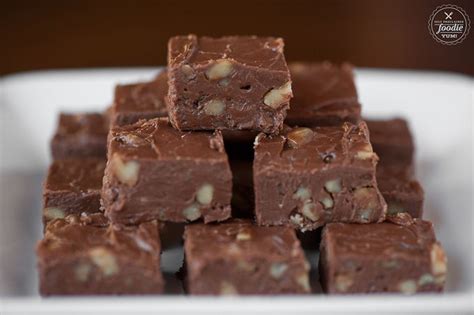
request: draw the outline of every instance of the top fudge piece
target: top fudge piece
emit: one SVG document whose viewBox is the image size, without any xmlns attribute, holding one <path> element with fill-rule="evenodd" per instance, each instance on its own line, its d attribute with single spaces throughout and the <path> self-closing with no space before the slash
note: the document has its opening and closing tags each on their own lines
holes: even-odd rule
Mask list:
<svg viewBox="0 0 474 315">
<path fill-rule="evenodd" d="M 372 150 L 367 127 L 363 121 L 355 125 L 347 122 L 337 127 L 289 128 L 278 136 L 259 135 L 256 140 L 253 170 L 255 195 L 255 208 L 257 223 L 261 225 L 291 225 L 303 231 L 312 230 L 329 222 L 346 222 L 367 223 L 384 221 L 386 213 L 386 205 L 377 186 L 375 174 L 378 157 Z"/>
<path fill-rule="evenodd" d="M 70 215 L 63 219 L 56 219 L 47 224 L 44 237 L 37 245 L 38 265 L 40 280 L 40 295 L 125 294 L 143 294 L 162 293 L 164 284 L 160 268 L 160 253 L 161 249 L 157 222 L 149 222 L 136 226 L 128 227 L 108 224 L 107 220 L 100 214 L 78 216 Z"/>
<path fill-rule="evenodd" d="M 234 220 L 215 225 L 195 224 L 187 225 L 185 229 L 185 250 L 187 278 L 187 290 L 192 294 L 212 294 L 216 295 L 237 294 L 301 294 L 310 292 L 310 286 L 308 276 L 309 266 L 294 230 L 290 228 L 274 227 L 259 227 L 246 220 Z"/>
<path fill-rule="evenodd" d="M 51 147 L 53 159 L 81 158 L 84 157 L 96 157 L 105 158 L 106 154 L 106 147 L 108 128 L 109 122 L 105 115 L 98 113 L 91 113 L 71 114 L 61 113 L 59 119 L 57 130 L 51 142 Z"/>
<path fill-rule="evenodd" d="M 352 293 L 399 292 L 407 294 L 418 292 L 443 291 L 447 267 L 445 254 L 441 246 L 436 240 L 431 222 L 415 219 L 406 214 L 400 214 L 396 217 L 391 218 L 392 222 L 366 225 L 335 223 L 328 224 L 323 231 L 319 269 L 321 277 L 321 285 L 327 293 Z"/>
<path fill-rule="evenodd" d="M 398 118 L 387 120 L 366 120 L 370 133 L 370 139 L 375 152 L 377 153 L 380 158 L 380 163 L 384 165 L 399 165 L 403 167 L 413 168 L 414 152 L 414 145 L 412 136 L 406 120 Z"/>
<path fill-rule="evenodd" d="M 236 36 L 217 38 L 189 36 L 172 37 L 168 43 L 169 92 L 167 102 L 168 111 L 173 126 L 181 130 L 222 129 L 254 130 L 269 133 L 276 133 L 281 129 L 292 96 L 290 75 L 283 53 L 284 42 L 281 38 L 247 36 Z"/>
<path fill-rule="evenodd" d="M 358 97 L 353 74 L 353 67 L 349 64 L 345 63 L 340 66 L 334 65 L 328 62 L 322 63 L 292 63 L 289 65 L 292 81 L 292 85 L 294 96 L 285 122 L 292 126 L 315 126 L 338 125 L 346 121 L 356 123 L 360 118 L 361 107 L 358 101 Z"/>
<path fill-rule="evenodd" d="M 106 214 L 112 222 L 131 224 L 157 219 L 164 221 L 180 222 L 193 221 L 202 217 L 205 222 L 221 221 L 230 217 L 231 213 L 232 177 L 226 153 L 224 149 L 221 132 L 180 132 L 171 126 L 167 118 L 157 118 L 146 121 L 142 120 L 135 124 L 111 129 L 108 147 L 109 158 L 105 171 L 102 193 L 102 201 Z"/>
<path fill-rule="evenodd" d="M 124 85 L 117 85 L 115 89 L 115 96 L 111 116 L 111 122 L 113 126 L 119 126 L 132 124 L 141 119 L 148 119 L 162 117 L 166 117 L 167 113 L 164 99 L 168 91 L 168 80 L 167 71 L 163 70 L 153 81 Z"/>
</svg>

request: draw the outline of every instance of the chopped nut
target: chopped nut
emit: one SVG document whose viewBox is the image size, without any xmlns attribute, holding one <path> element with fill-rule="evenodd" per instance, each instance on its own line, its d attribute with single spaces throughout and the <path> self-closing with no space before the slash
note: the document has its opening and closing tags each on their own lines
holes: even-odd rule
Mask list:
<svg viewBox="0 0 474 315">
<path fill-rule="evenodd" d="M 400 282 L 400 283 L 398 287 L 400 292 L 404 294 L 413 294 L 417 292 L 417 285 L 415 281 L 413 280 L 407 280 Z"/>
<path fill-rule="evenodd" d="M 55 207 L 46 207 L 48 208 L 44 208 L 43 213 L 44 217 L 48 220 L 58 219 L 62 219 L 65 218 L 65 214 L 63 210 L 59 208 Z"/>
<path fill-rule="evenodd" d="M 374 154 L 371 144 L 367 144 L 360 150 L 356 152 L 355 157 L 357 159 L 362 160 L 366 160 L 371 158 L 375 156 L 375 152 Z"/>
<path fill-rule="evenodd" d="M 434 283 L 435 281 L 435 279 L 432 274 L 426 273 L 420 277 L 418 281 L 418 285 L 422 286 Z"/>
<path fill-rule="evenodd" d="M 222 281 L 221 283 L 220 290 L 220 294 L 223 295 L 237 295 L 238 293 L 237 289 L 230 283 L 226 281 Z"/>
<path fill-rule="evenodd" d="M 282 104 L 287 103 L 292 95 L 291 84 L 291 82 L 287 82 L 282 86 L 278 88 L 275 88 L 269 91 L 264 97 L 264 104 L 269 106 L 275 109 L 281 106 Z"/>
<path fill-rule="evenodd" d="M 233 63 L 226 59 L 221 59 L 216 61 L 205 73 L 206 77 L 210 80 L 216 80 L 224 78 L 231 74 L 233 70 Z"/>
<path fill-rule="evenodd" d="M 231 255 L 239 255 L 241 251 L 239 246 L 237 244 L 233 243 L 231 243 L 227 248 L 227 253 Z"/>
<path fill-rule="evenodd" d="M 88 280 L 89 274 L 91 270 L 91 265 L 86 263 L 80 263 L 75 267 L 74 271 L 76 279 L 81 282 L 84 282 Z"/>
<path fill-rule="evenodd" d="M 353 279 L 351 276 L 344 274 L 340 274 L 335 277 L 335 286 L 337 291 L 342 292 L 347 292 L 347 291 L 353 284 Z"/>
<path fill-rule="evenodd" d="M 133 186 L 137 183 L 139 175 L 140 164 L 135 161 L 129 161 L 125 162 L 117 155 L 113 155 L 111 163 L 112 170 L 115 175 L 119 181 L 129 186 Z"/>
<path fill-rule="evenodd" d="M 361 222 L 369 222 L 371 216 L 375 208 L 377 208 L 378 202 L 378 195 L 376 190 L 372 187 L 362 187 L 356 189 L 353 193 L 354 200 L 355 206 L 359 213 L 359 217 Z"/>
<path fill-rule="evenodd" d="M 290 215 L 290 220 L 293 224 L 297 226 L 301 226 L 301 225 L 303 222 L 303 217 L 299 214 L 295 214 L 291 216 Z"/>
<path fill-rule="evenodd" d="M 320 200 L 320 201 L 323 205 L 325 209 L 328 209 L 333 207 L 334 206 L 334 202 L 332 198 L 328 197 L 325 197 Z"/>
<path fill-rule="evenodd" d="M 293 199 L 302 200 L 300 201 L 305 201 L 311 198 L 311 190 L 305 187 L 302 186 L 301 185 L 293 195 Z"/>
<path fill-rule="evenodd" d="M 400 204 L 391 202 L 389 203 L 387 203 L 387 214 L 390 215 L 395 215 L 399 213 L 403 213 L 406 212 L 405 210 Z"/>
<path fill-rule="evenodd" d="M 373 210 L 371 209 L 364 209 L 360 214 L 360 221 L 366 223 L 370 221 L 371 216 L 373 212 Z"/>
<path fill-rule="evenodd" d="M 147 144 L 147 141 L 139 136 L 127 133 L 125 133 L 118 135 L 116 138 L 117 141 L 124 144 L 135 147 L 143 146 L 143 145 Z"/>
<path fill-rule="evenodd" d="M 249 272 L 255 270 L 255 265 L 252 264 L 244 260 L 239 260 L 237 263 L 237 268 L 244 271 Z"/>
<path fill-rule="evenodd" d="M 181 68 L 182 73 L 185 75 L 188 80 L 190 80 L 194 78 L 195 77 L 195 73 L 193 68 L 189 65 L 183 65 Z"/>
<path fill-rule="evenodd" d="M 218 83 L 219 86 L 223 87 L 227 87 L 230 83 L 230 79 L 229 78 L 225 78 L 221 80 Z"/>
<path fill-rule="evenodd" d="M 226 105 L 225 104 L 222 100 L 214 99 L 216 100 L 211 100 L 204 104 L 203 108 L 205 113 L 208 115 L 213 116 L 217 116 L 223 113 L 225 109 Z"/>
<path fill-rule="evenodd" d="M 280 279 L 286 271 L 288 269 L 288 265 L 284 263 L 272 263 L 270 269 L 270 275 L 275 279 Z"/>
<path fill-rule="evenodd" d="M 135 237 L 137 238 L 134 238 L 136 245 L 141 249 L 148 252 L 152 252 L 153 248 L 148 242 L 139 237 Z"/>
<path fill-rule="evenodd" d="M 331 193 L 337 193 L 341 191 L 342 190 L 341 185 L 341 179 L 333 179 L 335 180 L 330 180 L 326 182 L 324 186 L 327 191 Z"/>
<path fill-rule="evenodd" d="M 355 156 L 356 159 L 362 160 L 366 160 L 371 158 L 375 156 L 375 154 L 374 152 L 358 151 Z"/>
<path fill-rule="evenodd" d="M 385 268 L 389 268 L 390 269 L 394 268 L 398 268 L 399 266 L 398 262 L 395 260 L 388 260 L 390 261 L 386 261 L 382 262 L 382 266 Z"/>
<path fill-rule="evenodd" d="M 249 232 L 245 231 L 243 231 L 239 232 L 236 236 L 236 240 L 241 241 L 247 241 L 251 239 L 251 234 Z"/>
<path fill-rule="evenodd" d="M 288 144 L 291 148 L 297 148 L 306 144 L 312 141 L 314 132 L 310 129 L 301 127 L 303 128 L 298 128 L 294 129 L 287 134 L 287 138 Z"/>
<path fill-rule="evenodd" d="M 303 206 L 301 211 L 304 216 L 312 221 L 316 221 L 320 218 L 320 214 L 321 214 L 316 204 L 311 202 L 305 202 L 305 203 Z"/>
<path fill-rule="evenodd" d="M 201 216 L 201 212 L 199 206 L 196 204 L 194 203 L 192 204 L 183 210 L 183 214 L 186 219 L 190 221 L 194 221 L 200 218 Z"/>
<path fill-rule="evenodd" d="M 210 184 L 203 184 L 198 190 L 196 194 L 196 198 L 199 203 L 203 205 L 208 205 L 212 202 L 214 191 L 214 187 Z"/>
<path fill-rule="evenodd" d="M 110 276 L 118 273 L 119 269 L 117 262 L 115 257 L 110 251 L 103 247 L 97 247 L 90 250 L 89 255 L 95 265 L 97 265 L 105 276 Z"/>
<path fill-rule="evenodd" d="M 430 254 L 431 258 L 431 266 L 432 272 L 435 276 L 439 275 L 443 275 L 446 274 L 447 268 L 446 266 L 447 262 L 446 256 L 443 249 L 442 248 L 438 243 L 434 243 L 431 248 Z"/>
<path fill-rule="evenodd" d="M 301 274 L 296 278 L 296 282 L 305 290 L 303 291 L 309 292 L 311 288 L 310 287 L 309 279 L 307 274 Z"/>
</svg>

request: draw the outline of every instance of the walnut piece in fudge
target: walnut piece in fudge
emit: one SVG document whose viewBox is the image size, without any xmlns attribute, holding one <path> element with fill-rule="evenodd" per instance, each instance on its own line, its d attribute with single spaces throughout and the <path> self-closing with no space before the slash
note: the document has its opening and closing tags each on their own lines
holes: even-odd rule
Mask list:
<svg viewBox="0 0 474 315">
<path fill-rule="evenodd" d="M 408 214 L 400 214 L 391 222 L 364 225 L 358 224 L 330 223 L 323 230 L 319 268 L 322 287 L 328 294 L 397 292 L 407 294 L 412 294 L 418 292 L 435 292 L 442 291 L 444 286 L 447 267 L 447 261 L 443 248 L 436 240 L 431 222 L 418 219 L 412 219 Z"/>
<path fill-rule="evenodd" d="M 339 66 L 328 62 L 318 63 L 302 63 L 298 62 L 289 64 L 290 71 L 294 96 L 291 103 L 285 123 L 291 126 L 298 126 L 302 127 L 339 125 L 346 121 L 356 123 L 360 118 L 361 106 L 359 102 L 355 84 L 352 65 L 345 63 Z"/>
<path fill-rule="evenodd" d="M 47 224 L 44 237 L 37 245 L 38 267 L 40 286 L 40 294 L 44 296 L 55 295 L 127 294 L 159 294 L 163 292 L 164 282 L 160 269 L 160 253 L 161 249 L 158 231 L 158 226 L 156 222 L 150 222 L 136 226 L 128 227 L 112 225 L 107 226 L 105 218 L 101 215 L 81 216 L 70 215 L 64 219 L 56 219 Z"/>
<path fill-rule="evenodd" d="M 309 293 L 311 289 L 308 276 L 309 266 L 293 229 L 285 227 L 259 227 L 246 220 L 233 220 L 216 225 L 212 224 L 193 224 L 185 226 L 185 235 L 186 278 L 187 289 L 190 294 L 227 295 L 240 294 L 300 294 Z"/>
<path fill-rule="evenodd" d="M 281 38 L 246 36 L 235 36 L 216 38 L 189 36 L 171 37 L 168 46 L 168 59 L 169 91 L 167 101 L 169 116 L 173 126 L 181 130 L 220 129 L 251 130 L 275 133 L 281 129 L 292 96 L 290 75 L 283 52 L 284 44 Z"/>
<path fill-rule="evenodd" d="M 98 212 L 100 208 L 100 198 L 103 178 L 106 161 L 101 159 L 70 159 L 66 160 L 57 160 L 53 162 L 48 171 L 48 174 L 43 189 L 43 224 L 53 219 L 62 218 L 70 214 L 93 213 Z"/>
<path fill-rule="evenodd" d="M 167 118 L 142 120 L 134 124 L 112 129 L 109 135 L 109 158 L 105 172 L 102 193 L 102 200 L 106 215 L 114 223 L 133 224 L 158 219 L 162 221 L 181 222 L 193 221 L 203 218 L 205 223 L 229 219 L 231 214 L 232 176 L 220 132 L 180 132 L 171 126 Z"/>
<path fill-rule="evenodd" d="M 53 159 L 81 158 L 90 157 L 105 158 L 106 154 L 108 126 L 109 122 L 105 115 L 98 113 L 90 113 L 72 114 L 60 113 L 57 130 L 51 141 L 51 148 Z"/>
<path fill-rule="evenodd" d="M 347 122 L 337 127 L 289 128 L 278 136 L 258 135 L 255 145 L 255 157 L 253 167 L 256 218 L 259 225 L 290 225 L 303 231 L 313 230 L 330 222 L 345 222 L 368 223 L 384 221 L 386 213 L 386 205 L 378 189 L 375 176 L 375 171 L 378 158 L 371 148 L 366 124 L 362 122 L 356 125 Z"/>
<path fill-rule="evenodd" d="M 148 119 L 162 117 L 167 117 L 167 112 L 164 98 L 168 92 L 168 80 L 167 71 L 163 70 L 153 81 L 123 85 L 116 85 L 115 92 L 114 103 L 111 110 L 111 122 L 112 126 L 121 126 L 135 123 L 141 119 Z"/>
</svg>

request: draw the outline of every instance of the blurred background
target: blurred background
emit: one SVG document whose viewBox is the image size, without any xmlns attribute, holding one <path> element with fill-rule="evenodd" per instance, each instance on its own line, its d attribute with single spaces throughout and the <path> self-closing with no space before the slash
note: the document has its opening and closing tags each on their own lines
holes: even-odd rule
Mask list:
<svg viewBox="0 0 474 315">
<path fill-rule="evenodd" d="M 281 36 L 286 40 L 286 56 L 289 61 L 300 60 L 306 61 L 327 59 L 338 62 L 347 60 L 361 67 L 403 68 L 453 71 L 473 75 L 474 29 L 464 42 L 455 46 L 447 46 L 437 43 L 430 35 L 427 28 L 429 16 L 437 6 L 448 3 L 460 6 L 471 16 L 471 23 L 474 17 L 474 1 L 370 0 L 351 1 L 337 0 L 332 1 L 286 0 L 263 1 L 259 0 L 217 1 L 206 0 L 192 1 L 134 1 L 118 0 L 84 1 L 47 0 L 43 1 L 0 1 L 0 30 L 1 46 L 0 75 L 23 71 L 59 68 L 154 66 L 166 64 L 166 42 L 171 35 L 194 33 L 201 35 L 251 34 Z"/>
</svg>

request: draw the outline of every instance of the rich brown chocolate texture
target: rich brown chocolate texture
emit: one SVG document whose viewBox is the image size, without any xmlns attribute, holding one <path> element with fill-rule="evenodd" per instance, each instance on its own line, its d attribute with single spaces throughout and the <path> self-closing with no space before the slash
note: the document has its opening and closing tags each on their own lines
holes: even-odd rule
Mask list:
<svg viewBox="0 0 474 315">
<path fill-rule="evenodd" d="M 282 38 L 247 36 L 234 36 L 214 38 L 189 35 L 172 37 L 168 44 L 169 91 L 167 101 L 169 116 L 173 126 L 181 130 L 204 130 L 222 129 L 262 131 L 268 133 L 275 133 L 281 130 L 292 93 L 290 76 L 283 52 L 284 44 Z"/>
<path fill-rule="evenodd" d="M 424 191 L 421 185 L 418 181 L 407 176 L 407 169 L 400 169 L 387 167 L 385 163 L 377 167 L 377 180 L 379 189 L 383 196 L 387 204 L 387 215 L 395 215 L 398 213 L 408 212 L 413 218 L 421 218 L 423 214 L 424 196 Z"/>
<path fill-rule="evenodd" d="M 111 112 L 111 124 L 114 126 L 121 126 L 135 123 L 141 119 L 149 119 L 168 116 L 164 99 L 168 92 L 168 78 L 166 69 L 158 74 L 152 81 L 123 85 L 117 85 L 115 89 L 115 94 L 114 101 Z"/>
<path fill-rule="evenodd" d="M 442 291 L 444 286 L 447 267 L 447 261 L 443 248 L 436 240 L 431 222 L 411 218 L 408 214 L 400 214 L 390 222 L 363 225 L 357 224 L 332 223 L 325 226 L 322 238 L 319 269 L 323 289 L 328 293 L 333 294 L 394 292 L 408 294 L 419 292 L 435 292 Z"/>
<path fill-rule="evenodd" d="M 341 65 L 335 65 L 328 62 L 318 63 L 304 63 L 298 62 L 289 64 L 289 69 L 291 74 L 294 97 L 291 101 L 289 110 L 286 118 L 285 123 L 291 126 L 304 126 L 308 127 L 317 126 L 339 125 L 346 121 L 356 123 L 360 118 L 361 106 L 358 100 L 358 96 L 354 79 L 353 69 L 352 65 L 345 63 Z"/>
<path fill-rule="evenodd" d="M 409 168 L 413 168 L 414 158 L 414 154 L 415 148 L 413 138 L 408 125 L 407 121 L 401 118 L 393 118 L 395 119 L 379 120 L 366 120 L 370 133 L 370 138 L 374 151 L 380 156 L 380 164 L 395 165 L 400 165 Z"/>
<path fill-rule="evenodd" d="M 302 294 L 309 293 L 311 289 L 308 278 L 309 266 L 293 229 L 285 227 L 259 227 L 246 220 L 234 220 L 218 224 L 192 224 L 185 227 L 185 250 L 187 278 L 186 282 L 187 290 L 190 294 L 205 295 L 290 294 Z"/>
<path fill-rule="evenodd" d="M 62 218 L 70 214 L 93 213 L 100 211 L 100 200 L 102 184 L 102 180 L 106 163 L 105 159 L 85 158 L 81 159 L 55 160 L 49 168 L 47 177 L 44 183 L 43 192 L 43 224 L 53 219 Z"/>
<path fill-rule="evenodd" d="M 38 268 L 40 284 L 40 292 L 41 296 L 58 295 L 126 294 L 159 294 L 163 292 L 164 282 L 160 269 L 160 253 L 161 249 L 157 222 L 149 222 L 136 226 L 128 227 L 116 225 L 107 225 L 107 221 L 102 215 L 82 216 L 71 215 L 63 219 L 55 219 L 47 224 L 44 237 L 37 245 Z"/>
<path fill-rule="evenodd" d="M 71 114 L 61 113 L 59 117 L 58 127 L 54 136 L 51 141 L 51 148 L 53 159 L 81 158 L 89 157 L 106 158 L 107 137 L 109 122 L 105 115 L 100 113 L 91 113 Z"/>
<path fill-rule="evenodd" d="M 202 218 L 206 223 L 227 220 L 231 215 L 232 176 L 220 131 L 210 132 L 181 132 L 173 128 L 166 117 L 147 120 L 142 120 L 134 124 L 111 129 L 108 140 L 108 160 L 103 181 L 102 200 L 105 213 L 113 223 L 133 224 L 158 219 L 162 221 L 181 222 L 195 221 Z"/>
<path fill-rule="evenodd" d="M 423 189 L 419 182 L 413 178 L 414 170 L 414 141 L 407 122 L 403 119 L 399 118 L 384 120 L 367 120 L 367 124 L 370 132 L 370 139 L 374 149 L 380 159 L 377 169 L 377 180 L 379 188 L 387 204 L 389 215 L 393 215 L 398 213 L 407 212 L 414 218 L 421 218 L 423 213 L 424 193 Z"/>
<path fill-rule="evenodd" d="M 334 127 L 288 128 L 279 136 L 269 136 L 262 133 L 256 139 L 253 169 L 255 198 L 255 210 L 257 223 L 261 225 L 290 225 L 303 231 L 313 230 L 330 222 L 343 222 L 370 223 L 384 221 L 386 214 L 386 205 L 378 189 L 375 174 L 378 157 L 373 151 L 369 141 L 369 133 L 365 123 L 361 122 L 356 125 L 349 123 Z"/>
</svg>

